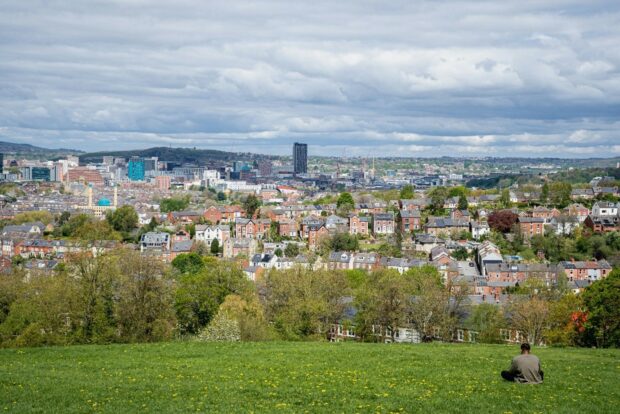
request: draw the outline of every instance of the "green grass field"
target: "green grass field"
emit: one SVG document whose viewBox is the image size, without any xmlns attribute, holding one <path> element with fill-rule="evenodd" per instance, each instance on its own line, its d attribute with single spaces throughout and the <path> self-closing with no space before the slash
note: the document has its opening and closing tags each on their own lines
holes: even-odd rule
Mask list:
<svg viewBox="0 0 620 414">
<path fill-rule="evenodd" d="M 510 359 L 518 350 L 515 346 L 429 344 L 412 345 L 301 343 L 259 343 L 215 344 L 179 342 L 175 343 L 0 350 L 0 411 L 21 413 L 148 412 L 348 412 L 384 412 L 569 413 L 611 413 L 620 410 L 620 351 L 583 349 L 535 349 L 534 353 L 541 357 L 546 382 L 538 386 L 502 382 L 499 371 L 508 367 Z"/>
</svg>

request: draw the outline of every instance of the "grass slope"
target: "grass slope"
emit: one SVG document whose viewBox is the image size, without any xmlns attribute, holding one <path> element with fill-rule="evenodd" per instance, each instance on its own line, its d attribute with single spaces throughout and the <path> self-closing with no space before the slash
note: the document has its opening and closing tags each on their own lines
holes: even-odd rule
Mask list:
<svg viewBox="0 0 620 414">
<path fill-rule="evenodd" d="M 517 349 L 513 346 L 457 345 L 432 344 L 412 345 L 301 343 L 247 343 L 233 344 L 165 343 L 153 344 L 0 350 L 0 411 L 25 413 L 124 412 L 429 412 L 527 413 L 564 412 L 611 413 L 620 407 L 620 350 L 564 349 L 536 349 L 545 370 L 545 384 L 538 386 L 502 382 L 498 371 L 506 368 Z"/>
</svg>

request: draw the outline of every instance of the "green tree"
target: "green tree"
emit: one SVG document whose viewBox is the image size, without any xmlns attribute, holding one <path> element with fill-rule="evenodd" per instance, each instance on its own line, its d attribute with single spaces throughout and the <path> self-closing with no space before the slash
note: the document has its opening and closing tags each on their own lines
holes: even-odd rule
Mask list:
<svg viewBox="0 0 620 414">
<path fill-rule="evenodd" d="M 285 256 L 291 258 L 291 257 L 295 257 L 299 255 L 299 246 L 295 243 L 288 243 L 285 248 L 284 252 Z"/>
<path fill-rule="evenodd" d="M 57 225 L 61 226 L 65 224 L 70 219 L 71 215 L 71 213 L 67 211 L 63 211 L 58 218 L 57 223 Z"/>
<path fill-rule="evenodd" d="M 346 233 L 337 233 L 329 239 L 327 239 L 330 249 L 336 251 L 355 251 L 359 249 L 359 241 L 357 237 L 353 235 Z"/>
<path fill-rule="evenodd" d="M 189 253 L 183 253 L 176 256 L 171 263 L 172 267 L 177 270 L 181 273 L 189 273 L 193 274 L 202 271 L 205 267 L 205 263 L 202 257 L 196 253 L 193 252 Z"/>
<path fill-rule="evenodd" d="M 590 337 L 588 345 L 595 345 L 605 347 L 620 347 L 620 269 L 615 268 L 605 279 L 595 282 L 583 292 L 582 297 L 588 313 L 587 331 Z"/>
<path fill-rule="evenodd" d="M 469 257 L 469 253 L 466 248 L 462 247 L 460 247 L 456 249 L 451 254 L 454 259 L 461 261 L 467 260 Z"/>
<path fill-rule="evenodd" d="M 444 187 L 440 186 L 432 189 L 429 194 L 431 201 L 430 207 L 432 212 L 438 214 L 443 211 L 445 202 L 448 196 L 448 189 Z"/>
<path fill-rule="evenodd" d="M 165 267 L 161 262 L 153 261 L 134 251 L 124 250 L 116 253 L 119 274 L 116 291 L 117 298 L 115 315 L 117 322 L 117 333 L 122 341 L 129 342 L 159 341 L 171 338 L 176 326 L 176 319 L 173 304 L 173 288 L 165 279 Z"/>
<path fill-rule="evenodd" d="M 260 207 L 261 203 L 259 199 L 253 194 L 249 194 L 246 198 L 243 204 L 243 207 L 248 217 L 253 217 L 258 208 Z"/>
<path fill-rule="evenodd" d="M 299 267 L 282 271 L 271 270 L 260 282 L 258 289 L 261 293 L 261 299 L 267 319 L 284 339 L 325 338 L 331 326 L 342 318 L 346 305 L 341 299 L 348 294 L 347 280 L 343 272 L 335 272 L 324 270 L 309 270 Z"/>
<path fill-rule="evenodd" d="M 275 256 L 279 257 L 283 257 L 284 253 L 283 253 L 282 249 L 278 248 L 274 251 Z"/>
<path fill-rule="evenodd" d="M 211 243 L 210 250 L 211 254 L 216 255 L 219 253 L 220 248 L 220 244 L 218 239 L 214 239 Z"/>
<path fill-rule="evenodd" d="M 217 193 L 217 200 L 220 201 L 225 201 L 226 199 L 226 194 L 224 192 L 220 191 L 218 192 Z"/>
<path fill-rule="evenodd" d="M 558 207 L 562 208 L 567 206 L 571 201 L 571 197 L 572 187 L 570 183 L 562 182 L 553 182 L 549 187 L 549 195 L 551 203 Z"/>
<path fill-rule="evenodd" d="M 541 190 L 541 194 L 540 199 L 541 203 L 545 204 L 548 202 L 549 196 L 549 186 L 548 182 L 545 182 L 542 186 Z"/>
<path fill-rule="evenodd" d="M 414 186 L 409 184 L 404 186 L 403 186 L 400 191 L 400 199 L 410 199 L 414 198 Z"/>
<path fill-rule="evenodd" d="M 467 210 L 469 205 L 467 199 L 465 195 L 460 195 L 459 198 L 458 205 L 458 209 L 461 210 Z"/>
<path fill-rule="evenodd" d="M 137 228 L 139 223 L 139 219 L 138 215 L 136 211 L 131 205 L 125 205 L 113 211 L 109 211 L 106 215 L 106 219 L 108 223 L 115 230 L 124 233 L 128 233 Z"/>
<path fill-rule="evenodd" d="M 340 210 L 348 212 L 355 208 L 355 204 L 354 200 L 351 194 L 347 192 L 342 192 L 339 197 L 337 201 L 337 208 Z"/>
<path fill-rule="evenodd" d="M 184 273 L 177 278 L 176 285 L 175 307 L 179 328 L 181 334 L 195 334 L 208 324 L 217 312 L 218 308 L 227 296 L 231 294 L 237 294 L 243 297 L 253 290 L 253 286 L 240 268 L 236 266 L 211 259 L 202 271 L 195 273 Z"/>
<path fill-rule="evenodd" d="M 165 213 L 175 211 L 182 211 L 186 209 L 189 205 L 190 199 L 189 195 L 183 197 L 167 198 L 160 200 L 160 211 Z"/>
<path fill-rule="evenodd" d="M 510 197 L 510 193 L 508 188 L 502 190 L 499 201 L 500 205 L 504 208 L 509 208 L 511 204 Z"/>
<path fill-rule="evenodd" d="M 549 307 L 549 314 L 548 323 L 544 335 L 547 343 L 551 345 L 555 345 L 572 346 L 577 344 L 579 333 L 573 317 L 580 314 L 583 306 L 581 298 L 572 293 L 568 293 L 556 300 L 550 302 Z"/>
</svg>

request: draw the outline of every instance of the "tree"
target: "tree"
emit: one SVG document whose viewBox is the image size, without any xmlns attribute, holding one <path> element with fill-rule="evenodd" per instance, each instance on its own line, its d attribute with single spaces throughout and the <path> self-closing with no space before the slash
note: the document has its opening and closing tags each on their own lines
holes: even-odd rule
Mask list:
<svg viewBox="0 0 620 414">
<path fill-rule="evenodd" d="M 160 211 L 165 213 L 175 211 L 183 211 L 189 206 L 190 198 L 188 194 L 187 196 L 178 198 L 165 198 L 160 201 Z"/>
<path fill-rule="evenodd" d="M 216 255 L 219 253 L 220 246 L 219 241 L 216 237 L 211 243 L 210 250 L 211 254 Z"/>
<path fill-rule="evenodd" d="M 454 259 L 462 261 L 467 260 L 469 257 L 469 253 L 466 248 L 462 247 L 460 247 L 456 249 L 451 254 Z"/>
<path fill-rule="evenodd" d="M 501 206 L 505 208 L 509 208 L 511 204 L 510 197 L 510 192 L 508 188 L 502 190 L 499 201 Z"/>
<path fill-rule="evenodd" d="M 75 316 L 79 322 L 76 337 L 78 342 L 86 343 L 109 342 L 116 336 L 114 316 L 114 279 L 118 273 L 114 268 L 115 261 L 110 259 L 111 256 L 107 255 L 94 257 L 88 253 L 79 253 L 69 256 L 68 272 L 76 281 L 75 287 L 77 303 Z"/>
<path fill-rule="evenodd" d="M 129 205 L 125 205 L 113 211 L 109 211 L 106 215 L 106 220 L 114 230 L 125 233 L 128 233 L 138 227 L 139 222 L 139 218 L 137 213 L 133 207 Z"/>
<path fill-rule="evenodd" d="M 351 194 L 347 192 L 342 192 L 339 197 L 337 201 L 337 207 L 341 214 L 346 214 L 353 210 L 355 206 L 355 203 L 353 198 Z"/>
<path fill-rule="evenodd" d="M 488 221 L 489 227 L 493 230 L 503 233 L 507 233 L 511 231 L 513 226 L 518 220 L 518 215 L 509 210 L 501 210 L 492 212 L 489 216 Z"/>
<path fill-rule="evenodd" d="M 438 213 L 443 211 L 444 205 L 446 200 L 448 196 L 448 189 L 444 187 L 440 186 L 432 189 L 429 193 L 431 199 L 431 203 L 430 205 L 431 209 L 434 213 Z"/>
<path fill-rule="evenodd" d="M 481 304 L 473 307 L 472 311 L 466 323 L 475 331 L 478 332 L 477 341 L 483 343 L 501 343 L 500 330 L 501 328 L 505 327 L 505 320 L 501 308 L 498 306 L 486 303 Z"/>
<path fill-rule="evenodd" d="M 61 213 L 57 220 L 57 225 L 61 226 L 65 224 L 70 219 L 71 215 L 71 213 L 67 211 L 65 211 Z"/>
<path fill-rule="evenodd" d="M 217 196 L 216 196 L 218 201 L 225 201 L 226 199 L 226 194 L 224 192 L 220 191 L 218 193 L 217 191 Z"/>
<path fill-rule="evenodd" d="M 165 279 L 165 266 L 160 262 L 154 262 L 134 251 L 122 250 L 116 253 L 119 274 L 116 291 L 117 298 L 115 317 L 116 315 L 118 334 L 121 340 L 131 342 L 156 341 L 169 339 L 174 331 L 176 324 L 176 319 L 173 306 L 173 290 L 171 286 Z"/>
<path fill-rule="evenodd" d="M 543 342 L 543 336 L 547 323 L 549 315 L 549 309 L 548 304 L 545 300 L 538 296 L 534 296 L 528 299 L 518 299 L 512 302 L 509 307 L 510 320 L 512 327 L 523 334 L 527 342 L 537 345 Z"/>
<path fill-rule="evenodd" d="M 400 199 L 410 199 L 414 198 L 414 186 L 409 184 L 404 186 L 403 186 L 400 191 Z"/>
<path fill-rule="evenodd" d="M 218 312 L 214 319 L 209 324 L 206 328 L 199 333 L 198 340 L 208 342 L 237 342 L 241 340 L 241 332 L 238 321 L 232 318 L 225 312 Z"/>
<path fill-rule="evenodd" d="M 557 345 L 572 346 L 577 344 L 579 334 L 586 329 L 582 326 L 578 326 L 577 322 L 579 322 L 582 314 L 581 310 L 583 306 L 582 299 L 571 292 L 549 303 L 549 312 L 548 325 L 545 330 L 544 335 L 547 343 L 551 345 Z"/>
<path fill-rule="evenodd" d="M 572 187 L 570 183 L 562 182 L 553 182 L 549 187 L 549 196 L 551 203 L 561 208 L 566 207 L 570 203 L 571 199 Z"/>
<path fill-rule="evenodd" d="M 458 205 L 458 209 L 461 210 L 467 210 L 468 208 L 468 203 L 467 199 L 465 195 L 460 195 L 459 198 Z"/>
<path fill-rule="evenodd" d="M 358 311 L 356 318 L 356 328 L 358 333 L 362 338 L 384 342 L 388 338 L 393 342 L 398 328 L 408 326 L 408 316 L 412 301 L 412 296 L 414 292 L 414 285 L 412 279 L 407 277 L 392 269 L 376 271 L 369 275 L 364 286 L 357 291 L 355 297 L 355 304 Z"/>
<path fill-rule="evenodd" d="M 276 250 L 275 248 L 274 255 L 280 258 L 282 257 L 284 253 L 283 252 L 280 248 L 277 248 Z"/>
<path fill-rule="evenodd" d="M 54 219 L 53 215 L 50 212 L 43 210 L 39 211 L 29 211 L 21 213 L 16 214 L 12 221 L 13 224 L 22 224 L 31 222 L 35 222 L 39 221 L 46 225 L 52 222 Z"/>
<path fill-rule="evenodd" d="M 549 196 L 549 186 L 548 182 L 545 182 L 542 186 L 541 190 L 541 194 L 540 199 L 541 203 L 545 204 L 548 202 Z"/>
<path fill-rule="evenodd" d="M 243 204 L 243 207 L 246 212 L 248 217 L 253 217 L 256 210 L 260 207 L 261 203 L 259 199 L 253 194 L 249 194 L 246 198 Z"/>
<path fill-rule="evenodd" d="M 222 313 L 239 324 L 240 341 L 258 341 L 271 339 L 273 334 L 266 320 L 263 309 L 258 299 L 258 295 L 249 295 L 246 299 L 234 294 L 228 295 L 220 306 L 218 311 L 218 315 Z"/>
<path fill-rule="evenodd" d="M 203 258 L 197 253 L 193 252 L 189 253 L 183 253 L 176 256 L 171 263 L 173 268 L 177 270 L 181 273 L 190 273 L 192 274 L 197 273 L 204 269 L 205 265 Z"/>
<path fill-rule="evenodd" d="M 285 248 L 284 252 L 285 256 L 291 258 L 291 257 L 295 257 L 299 255 L 299 246 L 295 243 L 288 243 Z"/>
<path fill-rule="evenodd" d="M 268 320 L 283 338 L 288 339 L 320 338 L 325 339 L 332 325 L 342 318 L 346 305 L 341 299 L 348 294 L 347 280 L 343 272 L 335 272 L 324 270 L 309 270 L 299 267 L 283 271 L 272 270 L 260 281 L 258 289 L 261 293 L 261 300 Z"/>
<path fill-rule="evenodd" d="M 595 282 L 583 292 L 582 297 L 587 310 L 587 334 L 592 338 L 587 345 L 595 345 L 605 347 L 620 347 L 620 269 L 615 268 L 605 279 Z"/>
<path fill-rule="evenodd" d="M 356 251 L 359 247 L 359 241 L 357 237 L 353 235 L 346 233 L 338 233 L 329 239 L 327 239 L 329 244 L 330 249 L 336 251 Z"/>
<path fill-rule="evenodd" d="M 176 281 L 177 289 L 176 288 L 175 307 L 179 328 L 181 334 L 195 334 L 208 324 L 217 312 L 220 305 L 229 294 L 237 294 L 243 297 L 253 290 L 252 284 L 239 267 L 226 263 L 218 262 L 213 258 L 205 259 L 207 266 L 197 273 L 185 273 L 179 276 Z"/>
<path fill-rule="evenodd" d="M 95 220 L 90 218 L 79 227 L 75 229 L 75 231 L 72 235 L 83 240 L 88 241 L 113 240 L 120 240 L 122 239 L 121 235 L 110 226 L 107 221 Z"/>
</svg>

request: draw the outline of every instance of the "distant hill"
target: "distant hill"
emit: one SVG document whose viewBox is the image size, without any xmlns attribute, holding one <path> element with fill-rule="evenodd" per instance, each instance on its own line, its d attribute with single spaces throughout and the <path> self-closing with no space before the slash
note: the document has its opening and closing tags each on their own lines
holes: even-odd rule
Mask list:
<svg viewBox="0 0 620 414">
<path fill-rule="evenodd" d="M 179 163 L 180 164 L 195 164 L 202 165 L 217 162 L 228 162 L 238 160 L 248 161 L 277 158 L 272 156 L 247 153 L 238 153 L 207 149 L 183 148 L 161 147 L 155 147 L 146 149 L 123 151 L 105 151 L 81 154 L 80 161 L 84 163 L 93 162 L 101 162 L 104 156 L 111 156 L 128 158 L 133 156 L 144 157 L 158 157 L 159 160 Z"/>
<path fill-rule="evenodd" d="M 0 153 L 5 154 L 13 154 L 17 157 L 20 157 L 32 159 L 53 159 L 72 154 L 76 155 L 82 153 L 82 151 L 71 149 L 60 148 L 58 149 L 53 149 L 40 147 L 28 144 L 24 144 L 0 141 Z"/>
</svg>

